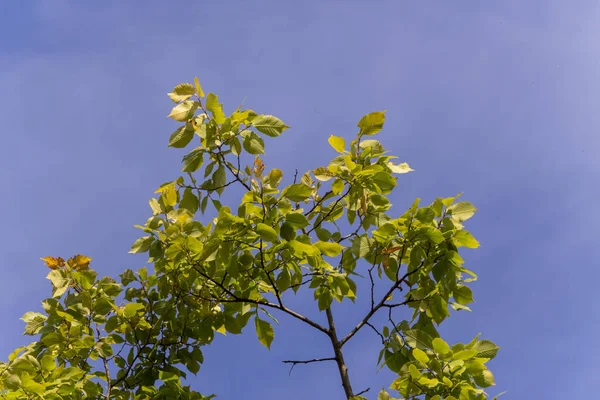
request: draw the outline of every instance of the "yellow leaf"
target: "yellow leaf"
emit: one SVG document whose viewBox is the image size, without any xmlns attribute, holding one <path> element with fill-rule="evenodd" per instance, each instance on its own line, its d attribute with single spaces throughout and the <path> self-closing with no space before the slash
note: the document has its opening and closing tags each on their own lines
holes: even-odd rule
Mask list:
<svg viewBox="0 0 600 400">
<path fill-rule="evenodd" d="M 397 164 L 397 165 L 389 161 L 388 166 L 394 174 L 395 173 L 402 174 L 414 171 L 407 163 L 403 163 Z"/>
<path fill-rule="evenodd" d="M 342 153 L 344 152 L 345 144 L 345 140 L 342 138 L 337 136 L 331 135 L 328 140 L 329 143 L 337 152 Z"/>
<path fill-rule="evenodd" d="M 77 271 L 88 268 L 91 260 L 92 260 L 92 258 L 79 254 L 73 257 L 72 257 L 68 260 L 68 264 L 74 269 Z"/>
<path fill-rule="evenodd" d="M 64 266 L 65 262 L 63 258 L 59 257 L 55 258 L 55 257 L 48 256 L 40 259 L 45 262 L 46 266 L 54 270 Z"/>
<path fill-rule="evenodd" d="M 196 76 L 194 79 L 194 82 L 196 90 L 198 96 L 203 98 L 205 95 L 202 89 L 198 78 Z"/>
<path fill-rule="evenodd" d="M 215 332 L 221 333 L 221 334 L 226 336 L 226 332 L 227 333 L 225 325 L 223 325 L 219 328 L 214 330 L 217 331 Z"/>
</svg>

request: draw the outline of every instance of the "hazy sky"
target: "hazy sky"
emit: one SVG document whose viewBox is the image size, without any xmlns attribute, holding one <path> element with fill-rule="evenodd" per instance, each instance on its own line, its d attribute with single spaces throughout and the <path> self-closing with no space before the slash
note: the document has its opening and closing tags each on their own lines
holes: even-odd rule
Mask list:
<svg viewBox="0 0 600 400">
<path fill-rule="evenodd" d="M 172 104 L 165 94 L 176 84 L 199 77 L 206 91 L 218 92 L 230 112 L 241 102 L 259 112 L 275 114 L 292 127 L 280 139 L 267 142 L 268 166 L 301 171 L 323 164 L 333 155 L 326 140 L 330 133 L 350 138 L 364 113 L 387 108 L 388 122 L 379 139 L 417 171 L 401 177 L 392 201 L 398 214 L 418 196 L 428 203 L 436 196 L 450 196 L 460 192 L 480 209 L 468 226 L 483 246 L 464 253 L 468 267 L 479 273 L 472 313 L 454 313 L 442 330 L 449 341 L 468 341 L 479 332 L 503 347 L 491 366 L 498 384 L 490 393 L 508 390 L 507 399 L 592 398 L 597 393 L 600 322 L 597 299 L 600 262 L 592 255 L 600 219 L 594 204 L 599 199 L 600 101 L 600 4 L 596 1 L 333 1 L 138 2 L 138 6 L 123 2 L 15 1 L 0 1 L 0 170 L 3 228 L 0 232 L 0 280 L 1 358 L 26 340 L 19 317 L 28 310 L 36 310 L 51 291 L 40 256 L 83 253 L 92 257 L 95 270 L 114 276 L 124 269 L 142 267 L 146 258 L 126 254 L 139 233 L 132 225 L 144 222 L 151 212 L 146 203 L 158 185 L 179 175 L 181 151 L 165 148 L 175 124 L 166 118 Z M 246 336 L 218 337 L 213 346 L 204 349 L 206 361 L 193 384 L 202 393 L 217 393 L 220 399 L 343 398 L 334 364 L 297 366 L 290 377 L 281 359 L 329 357 L 324 336 L 282 316 L 271 353 L 261 346 L 250 328 Z M 378 338 L 365 329 L 348 349 L 347 359 L 356 391 L 371 385 L 371 397 L 392 379 L 389 372 L 376 373 Z M 347 330 L 357 315 L 340 315 L 341 330 Z"/>
</svg>

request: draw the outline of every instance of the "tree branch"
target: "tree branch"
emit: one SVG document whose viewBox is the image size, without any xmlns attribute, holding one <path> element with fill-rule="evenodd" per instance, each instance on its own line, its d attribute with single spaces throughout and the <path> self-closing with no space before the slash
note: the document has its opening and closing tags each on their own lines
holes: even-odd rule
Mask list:
<svg viewBox="0 0 600 400">
<path fill-rule="evenodd" d="M 376 306 L 371 309 L 359 324 L 348 333 L 340 342 L 342 346 L 356 334 L 369 320 L 375 313 L 385 305 L 385 301 L 390 297 L 395 290 L 399 288 L 402 283 L 411 275 L 415 273 L 421 269 L 425 262 L 424 259 L 419 266 L 412 271 L 405 273 L 402 278 L 395 282 L 393 286 L 389 289 Z M 403 305 L 403 303 L 399 303 L 398 305 Z"/>
<path fill-rule="evenodd" d="M 307 360 L 285 360 L 281 361 L 284 363 L 293 364 L 307 364 L 316 362 L 331 361 L 336 361 L 335 357 L 326 357 L 328 358 L 323 358 Z"/>
<path fill-rule="evenodd" d="M 229 302 L 240 303 L 238 302 L 260 305 L 280 310 L 296 318 L 326 334 L 329 335 L 329 330 L 321 325 L 302 315 L 288 308 L 281 304 L 277 304 L 262 300 L 256 300 L 240 297 L 220 283 L 216 281 L 204 272 L 196 265 L 192 264 L 197 272 L 206 279 L 218 286 L 224 292 L 231 297 L 231 299 L 217 298 L 218 297 L 213 298 L 218 302 Z"/>
<path fill-rule="evenodd" d="M 329 334 L 332 344 L 334 351 L 335 357 L 346 397 L 348 400 L 354 396 L 350 381 L 347 367 L 345 363 L 342 351 L 342 345 L 338 339 L 337 335 L 333 315 L 330 307 L 326 311 L 329 327 Z"/>
<path fill-rule="evenodd" d="M 284 360 L 281 362 L 288 364 L 292 364 L 292 367 L 290 368 L 289 375 L 291 375 L 293 368 L 298 364 L 306 364 L 318 362 L 329 361 L 336 361 L 336 357 L 330 357 L 326 358 L 323 358 L 307 360 Z"/>
</svg>

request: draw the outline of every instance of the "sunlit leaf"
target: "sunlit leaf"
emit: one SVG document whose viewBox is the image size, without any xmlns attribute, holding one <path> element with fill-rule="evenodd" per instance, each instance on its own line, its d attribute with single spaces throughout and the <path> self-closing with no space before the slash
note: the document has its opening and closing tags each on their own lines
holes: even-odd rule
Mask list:
<svg viewBox="0 0 600 400">
<path fill-rule="evenodd" d="M 366 115 L 362 117 L 357 126 L 360 128 L 360 135 L 373 135 L 381 131 L 383 127 L 385 120 L 385 111 L 381 112 L 374 112 Z"/>
<path fill-rule="evenodd" d="M 280 119 L 271 115 L 260 115 L 253 119 L 252 124 L 258 131 L 267 135 L 271 137 L 276 137 L 278 136 L 289 127 L 283 123 Z"/>
<path fill-rule="evenodd" d="M 414 171 L 410 166 L 406 163 L 395 164 L 391 162 L 387 164 L 391 171 L 395 173 L 402 174 Z"/>
<path fill-rule="evenodd" d="M 266 321 L 259 319 L 257 315 L 255 318 L 255 327 L 258 338 L 261 344 L 262 344 L 269 349 L 274 338 L 274 331 L 272 325 Z"/>
<path fill-rule="evenodd" d="M 53 269 L 57 269 L 65 266 L 65 262 L 63 258 L 59 257 L 54 257 L 48 256 L 40 259 L 45 262 L 45 263 L 48 268 Z"/>
<path fill-rule="evenodd" d="M 177 121 L 184 122 L 191 118 L 193 114 L 198 107 L 198 103 L 191 101 L 184 101 L 173 108 L 171 113 L 167 116 Z"/>
<path fill-rule="evenodd" d="M 199 81 L 199 80 L 196 76 L 194 79 L 195 88 L 196 92 L 197 93 L 199 97 L 204 97 L 204 93 Z"/>
<path fill-rule="evenodd" d="M 194 86 L 188 83 L 184 83 L 176 86 L 171 93 L 168 93 L 169 98 L 176 103 L 183 101 L 188 99 L 195 93 Z"/>
<path fill-rule="evenodd" d="M 297 202 L 303 201 L 307 199 L 312 193 L 312 188 L 304 184 L 293 184 L 283 189 L 282 195 L 292 201 Z"/>
<path fill-rule="evenodd" d="M 342 138 L 337 136 L 331 135 L 328 140 L 329 143 L 333 149 L 340 153 L 343 153 L 345 149 L 345 140 Z"/>
</svg>

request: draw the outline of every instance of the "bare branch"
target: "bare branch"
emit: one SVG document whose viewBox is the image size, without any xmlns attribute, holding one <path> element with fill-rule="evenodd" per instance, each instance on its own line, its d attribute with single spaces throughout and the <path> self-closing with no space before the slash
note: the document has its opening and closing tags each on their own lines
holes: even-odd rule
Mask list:
<svg viewBox="0 0 600 400">
<path fill-rule="evenodd" d="M 262 300 L 256 300 L 240 297 L 226 287 L 209 276 L 196 264 L 192 264 L 195 270 L 203 277 L 216 285 L 225 293 L 231 297 L 230 299 L 222 298 L 216 298 L 214 299 L 220 302 L 247 303 L 266 306 L 272 308 L 278 309 L 300 320 L 326 334 L 329 335 L 329 330 L 321 325 L 306 317 L 288 308 L 281 304 L 277 304 Z"/>
<path fill-rule="evenodd" d="M 370 327 L 380 338 L 382 342 L 382 344 L 385 344 L 385 339 L 383 335 L 369 322 L 367 322 L 366 325 Z"/>
<path fill-rule="evenodd" d="M 292 364 L 291 369 L 290 367 L 289 375 L 291 375 L 293 368 L 298 364 L 306 364 L 318 362 L 329 361 L 336 361 L 336 357 L 330 357 L 326 358 L 323 358 L 307 360 L 284 360 L 281 362 L 288 364 Z"/>
<path fill-rule="evenodd" d="M 284 363 L 295 364 L 307 364 L 316 362 L 331 361 L 336 361 L 335 357 L 326 357 L 328 358 L 323 358 L 307 360 L 285 360 L 281 361 Z"/>
<path fill-rule="evenodd" d="M 399 288 L 402 283 L 410 276 L 420 270 L 423 266 L 425 262 L 426 258 L 425 258 L 418 267 L 411 271 L 407 272 L 398 280 L 394 284 L 386 293 L 375 307 L 371 309 L 359 324 L 348 333 L 340 342 L 342 346 L 356 334 L 369 320 L 377 311 L 383 307 L 386 301 L 392 294 L 395 290 Z M 397 305 L 402 305 L 407 304 L 408 300 L 406 301 Z"/>
<path fill-rule="evenodd" d="M 326 313 L 329 325 L 329 334 L 332 345 L 335 355 L 335 360 L 336 360 L 342 383 L 347 400 L 354 396 L 349 377 L 347 365 L 345 363 L 342 350 L 342 345 L 339 340 L 337 336 L 334 320 L 331 308 L 327 308 Z"/>
</svg>

